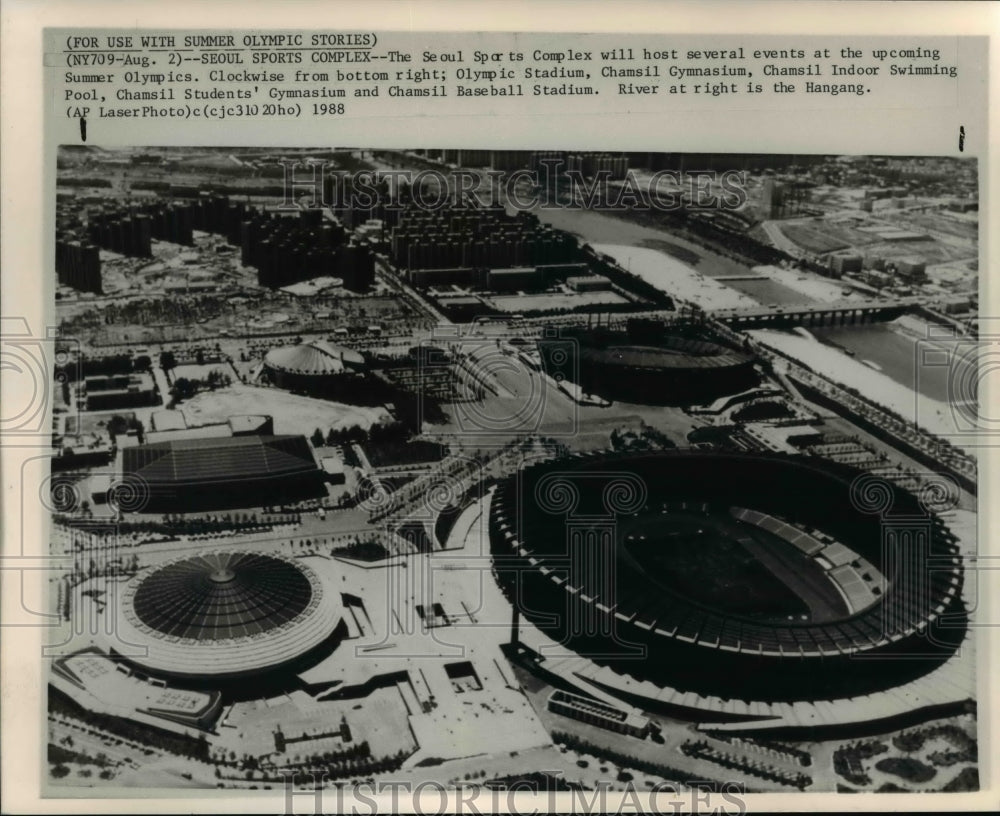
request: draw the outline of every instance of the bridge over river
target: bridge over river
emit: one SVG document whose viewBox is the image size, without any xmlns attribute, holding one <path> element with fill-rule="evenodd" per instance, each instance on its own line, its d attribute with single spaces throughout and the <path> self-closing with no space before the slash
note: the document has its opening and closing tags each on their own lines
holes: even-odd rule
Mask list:
<svg viewBox="0 0 1000 816">
<path fill-rule="evenodd" d="M 734 329 L 763 328 L 814 327 L 835 326 L 890 321 L 917 308 L 921 304 L 918 298 L 897 298 L 892 300 L 865 301 L 847 300 L 808 305 L 772 306 L 709 310 L 707 314 Z"/>
</svg>

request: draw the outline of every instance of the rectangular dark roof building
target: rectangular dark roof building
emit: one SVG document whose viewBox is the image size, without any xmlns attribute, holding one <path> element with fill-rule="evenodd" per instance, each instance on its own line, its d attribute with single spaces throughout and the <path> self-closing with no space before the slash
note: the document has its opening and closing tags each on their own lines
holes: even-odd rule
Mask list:
<svg viewBox="0 0 1000 816">
<path fill-rule="evenodd" d="M 271 505 L 314 497 L 323 494 L 322 473 L 304 436 L 251 436 L 180 439 L 130 447 L 122 451 L 122 480 L 132 484 L 136 495 L 135 504 L 130 509 L 139 512 L 177 512 Z"/>
</svg>

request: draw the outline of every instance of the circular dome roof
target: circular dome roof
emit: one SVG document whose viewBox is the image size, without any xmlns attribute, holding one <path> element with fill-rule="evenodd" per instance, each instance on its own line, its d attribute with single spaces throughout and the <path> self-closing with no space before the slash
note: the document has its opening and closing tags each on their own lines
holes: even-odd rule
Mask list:
<svg viewBox="0 0 1000 816">
<path fill-rule="evenodd" d="M 135 594 L 134 607 L 139 619 L 149 627 L 166 635 L 199 640 L 213 640 L 258 635 L 295 618 L 308 606 L 312 592 L 309 580 L 294 564 L 262 554 L 232 552 L 208 554 L 172 563 L 158 570 L 142 582 Z"/>
<path fill-rule="evenodd" d="M 270 368 L 290 373 L 317 376 L 337 374 L 363 366 L 364 358 L 357 352 L 322 341 L 317 341 L 273 349 L 266 355 L 265 364 Z"/>
<path fill-rule="evenodd" d="M 334 635 L 343 617 L 339 595 L 325 588 L 319 576 L 301 560 L 274 554 L 234 551 L 212 551 L 180 558 L 139 574 L 128 582 L 122 596 L 122 614 L 111 648 L 146 669 L 165 674 L 198 678 L 249 675 L 292 662 Z"/>
</svg>

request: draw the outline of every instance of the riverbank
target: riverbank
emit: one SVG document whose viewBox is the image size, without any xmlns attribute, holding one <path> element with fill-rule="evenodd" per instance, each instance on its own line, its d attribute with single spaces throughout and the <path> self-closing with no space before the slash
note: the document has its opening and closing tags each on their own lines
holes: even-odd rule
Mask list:
<svg viewBox="0 0 1000 816">
<path fill-rule="evenodd" d="M 699 272 L 687 264 L 659 250 L 618 244 L 591 243 L 592 247 L 598 252 L 614 258 L 618 265 L 674 297 L 694 303 L 705 309 L 751 308 L 760 304 L 754 298 Z"/>
<path fill-rule="evenodd" d="M 849 357 L 840 350 L 806 334 L 762 329 L 747 332 L 755 341 L 798 361 L 815 371 L 830 377 L 845 387 L 854 389 L 863 396 L 884 406 L 906 420 L 933 434 L 946 437 L 955 436 L 957 429 L 951 404 L 919 393 L 894 380 L 882 371 L 877 370 L 856 357 Z"/>
</svg>

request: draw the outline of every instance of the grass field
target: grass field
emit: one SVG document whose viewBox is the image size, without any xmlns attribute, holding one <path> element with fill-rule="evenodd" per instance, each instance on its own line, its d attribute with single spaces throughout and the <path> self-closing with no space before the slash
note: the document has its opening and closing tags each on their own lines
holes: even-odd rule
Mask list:
<svg viewBox="0 0 1000 816">
<path fill-rule="evenodd" d="M 788 239 L 804 249 L 816 253 L 825 253 L 856 246 L 873 243 L 878 239 L 871 234 L 859 231 L 845 225 L 839 225 L 824 221 L 816 222 L 782 223 L 779 228 Z"/>
<path fill-rule="evenodd" d="M 707 516 L 672 513 L 667 516 L 646 517 L 627 527 L 623 557 L 663 589 L 728 613 L 764 619 L 806 615 L 810 612 L 807 604 L 773 574 L 737 539 L 732 526 Z"/>
<path fill-rule="evenodd" d="M 975 257 L 977 252 L 975 247 L 959 246 L 954 246 L 938 241 L 920 241 L 918 242 L 887 242 L 876 244 L 866 248 L 866 252 L 872 255 L 881 257 L 889 261 L 894 259 L 910 257 L 920 257 L 929 264 L 935 264 Z"/>
</svg>

